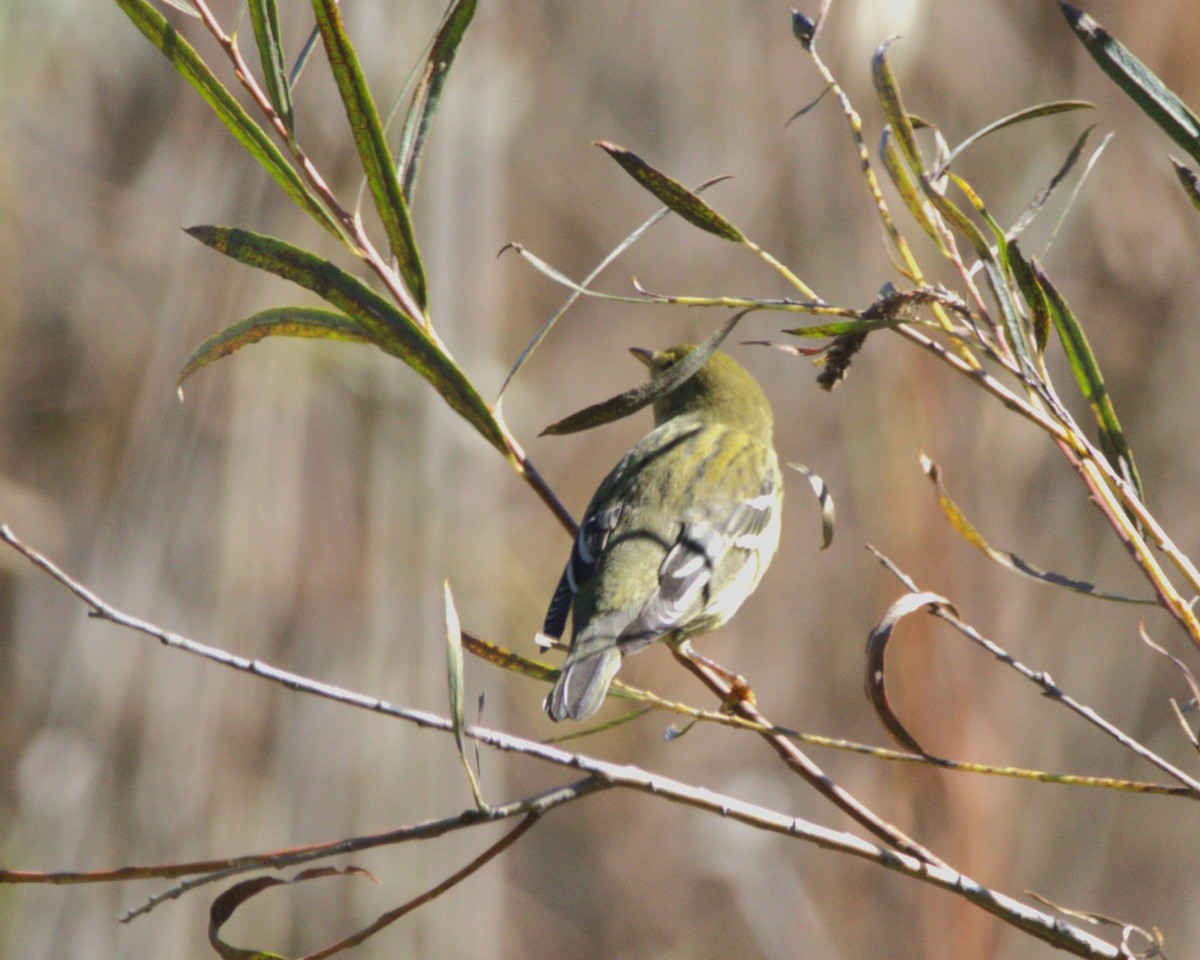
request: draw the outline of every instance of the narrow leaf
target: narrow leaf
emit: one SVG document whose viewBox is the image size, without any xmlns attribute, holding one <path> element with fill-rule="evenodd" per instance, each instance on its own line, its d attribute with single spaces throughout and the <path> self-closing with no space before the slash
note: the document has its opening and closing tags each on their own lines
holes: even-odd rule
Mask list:
<svg viewBox="0 0 1200 960">
<path fill-rule="evenodd" d="M 836 321 L 824 324 L 788 329 L 781 331 L 794 336 L 806 338 L 814 338 L 837 337 L 865 333 L 880 329 L 891 328 L 912 322 L 912 318 L 904 316 L 893 316 L 874 319 L 867 319 Z"/>
<path fill-rule="evenodd" d="M 1104 590 L 1089 582 L 1077 580 L 1039 568 L 1023 560 L 1015 554 L 993 548 L 972 524 L 949 495 L 945 487 L 939 466 L 922 453 L 920 460 L 922 468 L 934 485 L 940 508 L 955 530 L 970 544 L 994 562 L 1011 571 L 1039 582 L 1068 589 L 1081 594 L 1104 600 L 1126 603 L 1156 605 L 1158 600 L 1145 600 Z"/>
<path fill-rule="evenodd" d="M 595 145 L 601 147 L 631 176 L 669 208 L 689 222 L 705 231 L 732 242 L 745 242 L 745 237 L 739 229 L 715 211 L 684 185 L 653 168 L 638 156 L 619 146 L 605 141 L 597 141 Z"/>
<path fill-rule="evenodd" d="M 287 77 L 286 62 L 283 51 L 276 0 L 249 0 L 249 11 L 254 35 L 258 49 L 267 93 L 272 105 L 282 120 L 289 133 L 294 132 L 294 119 L 290 88 Z"/>
<path fill-rule="evenodd" d="M 1124 436 L 1098 363 L 1082 328 L 1062 296 L 1043 271 L 1035 259 L 1031 264 L 1038 282 L 1045 292 L 1053 321 L 1069 363 L 1084 397 L 1093 411 L 1099 430 L 1098 438 L 1100 449 L 1116 471 L 1132 485 L 1139 499 L 1144 502 L 1144 493 L 1131 449 Z"/>
<path fill-rule="evenodd" d="M 372 343 L 376 342 L 371 333 L 358 322 L 343 314 L 318 308 L 298 307 L 268 308 L 229 326 L 204 341 L 186 359 L 176 381 L 182 397 L 182 383 L 195 371 L 246 346 L 271 336 L 281 336 Z"/>
<path fill-rule="evenodd" d="M 1176 175 L 1193 206 L 1200 211 L 1200 180 L 1196 173 L 1175 158 L 1171 158 Z"/>
<path fill-rule="evenodd" d="M 656 399 L 675 389 L 698 372 L 740 320 L 752 310 L 744 310 L 735 315 L 715 333 L 668 369 L 655 376 L 648 382 L 600 403 L 592 405 L 545 428 L 540 435 L 564 435 L 594 428 L 626 417 L 649 405 Z"/>
<path fill-rule="evenodd" d="M 1009 263 L 1013 277 L 1028 308 L 1031 320 L 1037 357 L 1043 356 L 1049 337 L 1051 322 L 1049 303 L 1044 290 L 1041 286 L 1029 262 L 1022 253 L 1016 240 L 1012 240 L 1008 245 Z"/>
<path fill-rule="evenodd" d="M 1139 108 L 1194 159 L 1200 161 L 1200 118 L 1145 65 L 1122 44 L 1110 36 L 1095 19 L 1071 5 L 1060 0 L 1060 7 L 1069 24 L 1088 52 L 1104 71 L 1136 103 Z"/>
<path fill-rule="evenodd" d="M 404 361 L 438 391 L 451 407 L 503 454 L 510 455 L 503 432 L 492 411 L 460 368 L 422 330 L 413 319 L 363 283 L 325 259 L 272 237 L 228 227 L 200 226 L 189 228 L 187 232 L 209 246 L 239 261 L 282 277 L 312 291 L 361 325 L 365 335 L 386 352 Z"/>
<path fill-rule="evenodd" d="M 311 191 L 261 127 L 253 121 L 237 101 L 214 75 L 192 46 L 183 38 L 147 0 L 115 0 L 125 14 L 212 108 L 229 131 L 266 170 L 296 204 L 338 239 L 345 240 L 340 226 Z"/>
<path fill-rule="evenodd" d="M 310 868 L 302 871 L 290 880 L 278 877 L 264 875 L 239 882 L 223 892 L 215 899 L 210 907 L 208 936 L 212 947 L 223 960 L 285 960 L 281 955 L 256 949 L 248 949 L 232 946 L 221 939 L 219 933 L 221 928 L 241 905 L 266 889 L 333 876 L 353 876 L 365 878 L 377 883 L 377 878 L 368 871 L 354 866 L 348 866 L 343 868 L 330 867 Z"/>
<path fill-rule="evenodd" d="M 428 56 L 405 121 L 398 157 L 398 177 L 406 201 L 411 205 L 421 161 L 431 125 L 446 79 L 466 30 L 474 15 L 477 4 L 476 0 L 453 0 L 446 12 Z"/>
<path fill-rule="evenodd" d="M 920 179 L 924 172 L 924 162 L 916 139 L 912 120 L 904 107 L 899 86 L 888 59 L 888 47 L 898 38 L 893 35 L 879 45 L 872 59 L 872 75 L 877 97 L 887 120 L 893 131 L 901 153 L 915 177 Z"/>
<path fill-rule="evenodd" d="M 918 742 L 912 737 L 891 708 L 886 687 L 885 654 L 895 625 L 906 616 L 925 608 L 944 606 L 954 609 L 944 597 L 934 593 L 924 592 L 907 594 L 892 605 L 878 624 L 872 629 L 867 642 L 866 672 L 864 689 L 879 718 L 891 736 L 903 747 L 921 755 L 928 755 Z"/>
<path fill-rule="evenodd" d="M 464 726 L 464 672 L 462 631 L 448 579 L 444 583 L 444 612 L 447 642 L 447 666 L 450 713 L 456 745 L 460 760 L 466 772 L 473 797 L 479 810 L 487 814 L 491 809 L 483 798 L 478 780 L 465 751 Z"/>
<path fill-rule="evenodd" d="M 162 2 L 194 18 L 200 19 L 200 14 L 195 5 L 187 0 L 162 0 Z"/>
<path fill-rule="evenodd" d="M 948 168 L 958 156 L 971 146 L 996 131 L 1033 119 L 1081 109 L 1094 109 L 1094 104 L 1086 101 L 1065 100 L 1043 103 L 1020 110 L 987 125 L 969 136 L 951 150 L 942 162 L 938 164 L 937 171 L 941 172 Z"/>
<path fill-rule="evenodd" d="M 931 220 L 927 206 L 899 149 L 892 128 L 888 124 L 881 134 L 879 153 L 883 166 L 910 214 L 921 228 L 931 239 L 943 255 L 949 254 L 946 242 Z"/>
<path fill-rule="evenodd" d="M 347 36 L 336 0 L 312 0 L 325 48 L 351 128 L 357 150 L 393 255 L 404 279 L 419 306 L 424 310 L 427 303 L 426 280 L 415 237 L 407 203 L 402 192 L 388 147 L 383 127 L 353 46 Z"/>
<path fill-rule="evenodd" d="M 835 506 L 831 493 L 822 478 L 803 464 L 789 463 L 788 466 L 800 473 L 806 478 L 811 487 L 821 509 L 822 527 L 822 542 L 821 549 L 825 550 L 831 545 L 834 533 L 835 515 Z"/>
<path fill-rule="evenodd" d="M 1060 183 L 1074 167 L 1096 125 L 1094 124 L 1088 127 L 1077 137 L 1064 162 L 1049 182 L 1030 203 L 1009 231 L 1007 235 L 1011 238 L 1019 236 L 1028 226 L 1041 210 Z"/>
</svg>

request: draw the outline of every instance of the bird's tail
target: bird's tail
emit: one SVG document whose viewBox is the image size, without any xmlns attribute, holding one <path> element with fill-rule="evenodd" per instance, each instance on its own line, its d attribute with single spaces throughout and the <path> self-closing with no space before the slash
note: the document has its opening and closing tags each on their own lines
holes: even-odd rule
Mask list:
<svg viewBox="0 0 1200 960">
<path fill-rule="evenodd" d="M 545 701 L 544 707 L 551 720 L 556 722 L 567 718 L 578 720 L 587 718 L 599 709 L 622 660 L 622 652 L 617 646 L 607 646 L 595 651 L 587 653 L 577 659 L 569 659 L 555 685 Z"/>
</svg>

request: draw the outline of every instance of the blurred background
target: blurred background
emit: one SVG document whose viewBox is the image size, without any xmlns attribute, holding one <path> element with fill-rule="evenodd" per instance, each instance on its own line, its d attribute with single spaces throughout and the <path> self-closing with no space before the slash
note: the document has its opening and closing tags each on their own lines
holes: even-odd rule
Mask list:
<svg viewBox="0 0 1200 960">
<path fill-rule="evenodd" d="M 528 655 L 570 543 L 544 506 L 411 371 L 367 346 L 268 341 L 196 374 L 179 403 L 174 378 L 189 350 L 220 327 L 268 306 L 313 302 L 303 291 L 217 255 L 181 232 L 198 223 L 237 224 L 339 257 L 328 237 L 297 211 L 111 2 L 0 3 L 0 520 L 119 608 L 206 643 L 405 705 L 446 712 L 441 581 L 450 579 L 465 628 Z M 487 397 L 565 293 L 500 246 L 514 240 L 579 278 L 656 207 L 591 141 L 620 142 L 686 183 L 732 174 L 708 199 L 830 301 L 865 307 L 892 274 L 845 126 L 831 98 L 785 130 L 785 120 L 820 93 L 821 81 L 790 32 L 789 0 L 483 2 L 451 75 L 414 205 L 438 330 Z M 876 335 L 833 395 L 818 390 L 809 363 L 763 347 L 730 346 L 764 383 L 777 411 L 779 455 L 823 474 L 838 501 L 837 541 L 820 553 L 818 510 L 802 478 L 790 474 L 783 543 L 770 575 L 736 620 L 700 647 L 749 678 L 768 717 L 809 732 L 887 743 L 862 694 L 863 640 L 901 588 L 863 549 L 871 542 L 1003 646 L 1174 762 L 1196 768 L 1166 700 L 1188 696 L 1176 671 L 1137 640 L 1137 624 L 1194 664 L 1195 652 L 1160 612 L 1087 601 L 1004 574 L 949 530 L 917 465 L 921 449 L 942 464 L 952 493 L 992 543 L 1056 571 L 1143 596 L 1148 590 L 1047 439 L 898 338 Z M 87 618 L 81 604 L 11 551 L 0 551 L 0 864 L 57 871 L 214 858 L 379 831 L 457 812 L 472 803 L 450 739 L 274 687 Z M 819 43 L 862 114 L 872 148 L 882 122 L 870 88 L 870 53 L 887 35 L 908 106 L 956 142 L 991 120 L 1042 100 L 1088 98 L 1099 108 L 1019 126 L 978 144 L 958 167 L 1005 224 L 1047 183 L 1084 125 L 1117 132 L 1044 261 L 1088 329 L 1157 513 L 1184 550 L 1196 548 L 1198 221 L 1169 169 L 1171 146 L 1097 70 L 1049 0 L 837 0 Z M 1053 952 L 954 898 L 861 863 L 647 798 L 613 791 L 551 815 L 501 860 L 358 949 L 357 957 L 1048 958 Z M 821 751 L 814 758 L 863 801 L 983 884 L 1162 929 L 1173 957 L 1200 953 L 1199 816 L 1183 801 L 945 773 Z M 889 661 L 897 710 L 927 748 L 943 756 L 1084 774 L 1154 779 L 1153 772 L 947 630 L 913 617 Z M 576 515 L 611 464 L 648 428 L 649 414 L 581 436 L 538 439 L 546 423 L 642 380 L 626 349 L 706 336 L 723 314 L 588 301 L 569 312 L 505 396 L 506 418 L 538 467 Z M 115 917 L 167 885 L 0 888 L 0 955 L 15 960 L 206 956 L 207 891 L 120 926 Z M 327 880 L 260 896 L 226 927 L 230 941 L 298 955 L 363 924 L 458 869 L 502 832 L 489 828 L 353 858 L 383 882 Z M 767 746 L 708 726 L 665 744 L 670 717 L 653 715 L 573 746 L 846 830 L 850 824 L 779 764 Z M 747 252 L 669 219 L 618 261 L 599 286 L 626 294 L 632 278 L 667 293 L 788 296 L 782 281 Z M 1088 8 L 1192 105 L 1200 105 L 1200 14 L 1190 0 L 1091 3 Z M 380 103 L 389 104 L 438 23 L 442 3 L 351 0 L 344 13 Z M 298 135 L 341 196 L 352 198 L 360 176 L 326 64 L 318 53 L 298 86 Z M 469 661 L 470 695 L 486 694 L 482 723 L 534 738 L 558 733 L 541 714 L 542 685 Z M 571 778 L 564 771 L 484 753 L 483 790 L 497 804 Z M 711 699 L 659 648 L 627 661 L 622 678 L 703 706 Z M 733 339 L 776 339 L 791 322 L 765 313 L 747 318 Z M 231 74 L 196 22 L 166 11 L 232 87 Z M 312 27 L 307 5 L 280 5 L 292 55 Z M 953 281 L 897 206 L 897 214 L 932 277 Z M 1065 203 L 1062 191 L 1024 245 L 1040 251 Z M 215 4 L 228 25 L 238 4 Z"/>
</svg>

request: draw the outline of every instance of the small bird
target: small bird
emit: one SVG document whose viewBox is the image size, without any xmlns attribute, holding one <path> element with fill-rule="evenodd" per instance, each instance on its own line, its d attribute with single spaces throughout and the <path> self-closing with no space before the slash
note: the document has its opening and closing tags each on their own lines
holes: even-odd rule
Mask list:
<svg viewBox="0 0 1200 960">
<path fill-rule="evenodd" d="M 546 617 L 542 633 L 553 640 L 562 637 L 569 612 L 573 622 L 569 650 L 561 674 L 543 705 L 551 720 L 587 718 L 599 709 L 624 656 L 671 634 L 680 640 L 722 626 L 756 588 L 776 550 L 780 538 L 783 483 L 772 441 L 773 420 L 770 404 L 751 374 L 725 353 L 715 352 L 699 372 L 654 402 L 655 426 L 612 470 L 592 497 Z M 656 352 L 635 348 L 630 351 L 655 374 L 669 368 L 693 348 L 687 344 Z"/>
</svg>

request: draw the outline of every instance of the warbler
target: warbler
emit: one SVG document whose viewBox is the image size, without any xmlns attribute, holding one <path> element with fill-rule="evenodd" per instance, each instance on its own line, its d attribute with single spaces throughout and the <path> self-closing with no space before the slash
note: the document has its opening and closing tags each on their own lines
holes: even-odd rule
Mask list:
<svg viewBox="0 0 1200 960">
<path fill-rule="evenodd" d="M 655 428 L 633 447 L 600 484 L 585 513 L 569 559 L 546 614 L 543 635 L 556 639 L 562 637 L 569 612 L 573 620 L 569 650 L 561 674 L 543 705 L 551 720 L 587 718 L 598 710 L 624 657 L 672 633 L 681 640 L 724 625 L 757 586 L 776 550 L 780 536 L 783 483 L 772 442 L 773 420 L 770 404 L 752 375 L 728 355 L 716 351 L 699 372 L 654 402 Z M 670 367 L 693 348 L 687 344 L 655 352 L 637 348 L 630 351 L 655 374 Z"/>
</svg>

